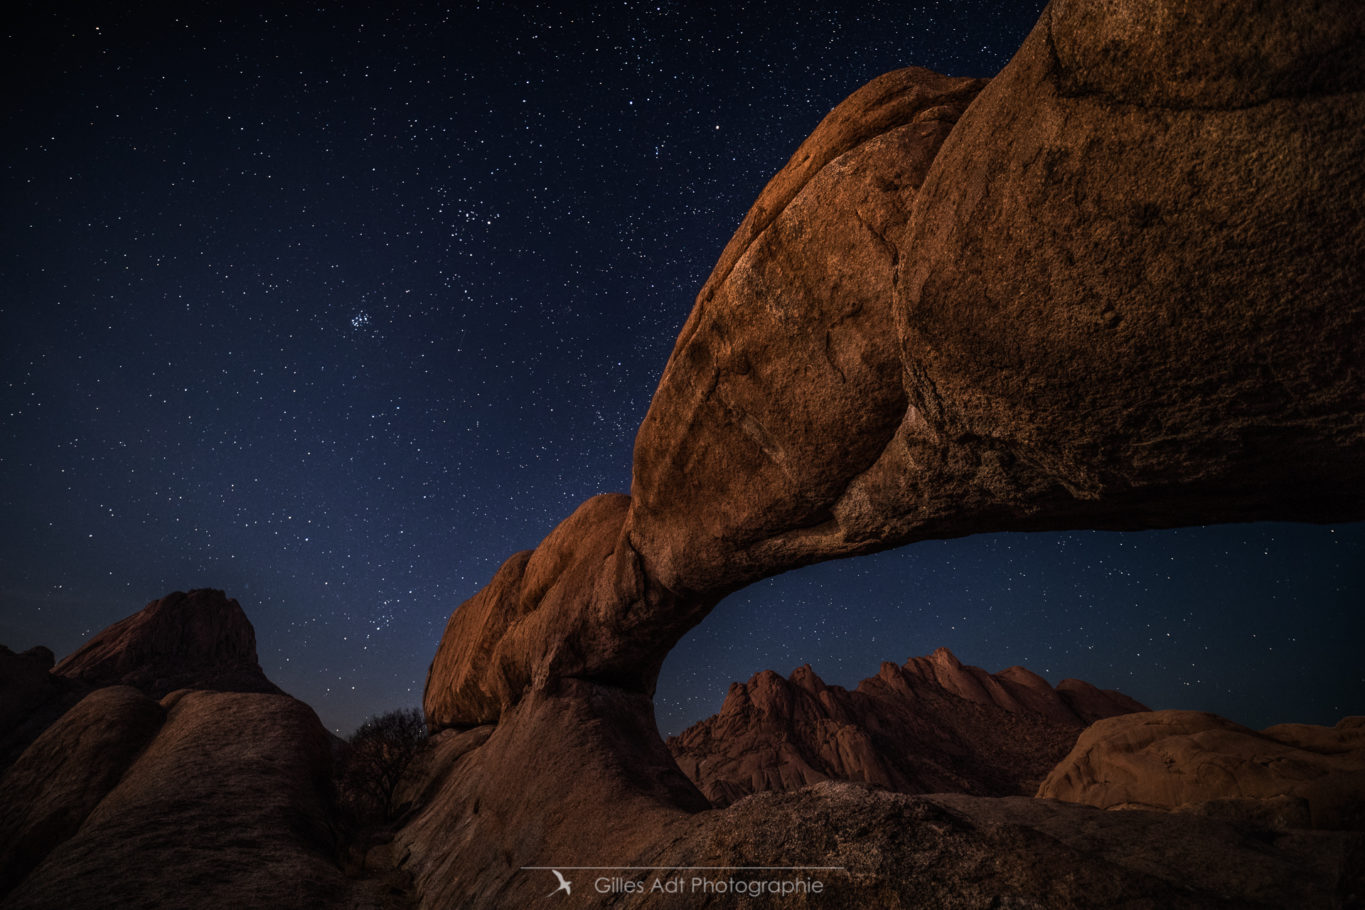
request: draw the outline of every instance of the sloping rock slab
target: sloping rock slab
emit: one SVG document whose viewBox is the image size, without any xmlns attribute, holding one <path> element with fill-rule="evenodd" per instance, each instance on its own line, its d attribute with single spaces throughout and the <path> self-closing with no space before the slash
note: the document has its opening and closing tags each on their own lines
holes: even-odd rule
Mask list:
<svg viewBox="0 0 1365 910">
<path fill-rule="evenodd" d="M 127 688 L 98 691 L 54 725 L 15 765 L 5 782 L 18 781 L 32 796 L 21 836 L 66 834 L 2 902 L 4 908 L 187 907 L 233 909 L 352 905 L 350 889 L 337 866 L 329 813 L 330 745 L 326 733 L 309 706 L 283 695 L 182 691 L 155 703 Z M 17 771 L 51 769 L 53 779 L 44 783 Z M 64 760 L 53 750 L 70 743 L 73 753 Z M 80 761 L 88 752 L 96 760 L 94 772 Z M 121 775 L 117 768 L 134 752 L 138 753 Z M 61 831 L 43 819 L 58 818 Z M 107 740 L 109 753 L 96 757 Z"/>
</svg>

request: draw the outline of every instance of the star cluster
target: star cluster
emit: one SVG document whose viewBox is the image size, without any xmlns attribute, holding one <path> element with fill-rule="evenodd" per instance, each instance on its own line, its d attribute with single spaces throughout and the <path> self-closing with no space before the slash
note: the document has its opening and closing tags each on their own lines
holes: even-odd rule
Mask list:
<svg viewBox="0 0 1365 910">
<path fill-rule="evenodd" d="M 878 73 L 911 63 L 963 76 L 996 73 L 1024 37 L 1042 3 L 704 4 L 661 2 L 608 4 L 306 5 L 20 5 L 4 24 L 2 63 L 10 84 L 2 134 L 0 448 L 0 641 L 19 649 L 43 642 L 62 655 L 98 629 L 173 589 L 218 586 L 240 600 L 255 624 L 265 671 L 344 733 L 370 713 L 415 703 L 445 619 L 514 551 L 531 547 L 588 495 L 628 489 L 632 439 L 696 291 L 756 194 L 833 104 Z M 943 643 L 990 669 L 1021 662 L 1053 677 L 1079 675 L 1154 702 L 1225 710 L 1239 720 L 1320 719 L 1361 705 L 1365 682 L 1339 642 L 1360 638 L 1362 530 L 1260 526 L 1136 535 L 1017 535 L 932 544 L 775 578 L 729 600 L 671 656 L 659 689 L 659 725 L 671 731 L 716 709 L 728 680 L 806 662 L 844 684 Z M 1317 669 L 1285 677 L 1304 694 L 1262 711 L 1244 679 L 1283 662 Z"/>
</svg>

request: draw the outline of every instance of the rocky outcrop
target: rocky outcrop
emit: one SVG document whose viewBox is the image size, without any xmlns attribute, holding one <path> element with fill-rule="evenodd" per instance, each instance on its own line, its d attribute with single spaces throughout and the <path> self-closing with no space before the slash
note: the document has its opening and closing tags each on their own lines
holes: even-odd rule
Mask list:
<svg viewBox="0 0 1365 910">
<path fill-rule="evenodd" d="M 332 906 L 344 900 L 348 887 L 336 865 L 329 812 L 330 741 L 310 708 L 285 695 L 182 691 L 157 702 L 129 687 L 111 687 L 93 693 L 42 736 L 3 779 L 5 792 L 17 795 L 26 812 L 6 822 L 3 841 L 22 865 L 6 872 L 26 873 L 2 904 L 7 908 L 58 908 L 108 906 Z"/>
<path fill-rule="evenodd" d="M 256 665 L 254 632 L 238 605 L 214 590 L 169 595 L 104 631 L 52 671 L 51 653 L 0 654 L 8 688 L 43 696 L 50 707 L 79 701 L 47 723 L 0 778 L 0 906 L 8 908 L 75 908 L 120 906 L 257 908 L 316 907 L 391 908 L 407 904 L 402 892 L 376 876 L 349 878 L 339 864 L 331 775 L 332 739 L 308 706 L 275 690 Z M 149 696 L 177 682 L 202 685 Z"/>
<path fill-rule="evenodd" d="M 854 481 L 878 461 L 905 413 L 903 352 L 894 330 L 895 284 L 906 254 L 911 207 L 942 143 L 986 82 L 947 78 L 912 68 L 886 75 L 858 90 L 825 118 L 763 192 L 726 248 L 684 325 L 636 440 L 629 537 L 657 581 L 672 591 L 718 593 L 789 567 L 858 550 L 858 542 L 843 536 L 833 512 Z"/>
<path fill-rule="evenodd" d="M 1339 907 L 1348 895 L 1365 893 L 1365 836 L 1354 832 L 1282 831 L 1272 838 L 1244 821 L 1184 813 L 1112 812 L 1050 800 L 946 794 L 916 797 L 833 780 L 792 791 L 756 793 L 722 810 L 704 811 L 705 803 L 660 750 L 641 747 L 654 740 L 648 700 L 609 686 L 569 679 L 553 690 L 534 690 L 500 723 L 438 733 L 399 797 L 419 807 L 395 841 L 394 852 L 414 874 L 421 907 L 523 907 L 541 903 L 558 883 L 547 867 L 631 867 L 631 871 L 567 870 L 573 893 L 555 897 L 564 907 L 745 907 L 753 897 L 691 890 L 691 879 L 795 879 L 799 873 L 722 871 L 691 868 L 752 865 L 831 867 L 803 874 L 824 884 L 822 894 L 771 899 L 783 906 L 846 907 L 1005 906 L 1067 908 Z M 595 882 L 676 880 L 678 867 L 688 867 L 681 895 L 596 890 Z"/>
<path fill-rule="evenodd" d="M 514 907 L 534 905 L 550 891 L 537 876 L 518 873 L 525 865 L 621 866 L 642 850 L 655 846 L 673 827 L 710 806 L 679 770 L 659 738 L 649 697 L 590 681 L 564 678 L 550 688 L 534 688 L 499 723 L 439 732 L 395 799 L 418 806 L 395 840 L 395 854 L 406 857 L 402 867 L 412 874 L 422 907 Z M 597 906 L 602 896 L 580 887 L 565 906 Z"/>
<path fill-rule="evenodd" d="M 27 714 L 58 694 L 59 686 L 49 672 L 54 665 L 54 654 L 46 647 L 35 647 L 18 654 L 0 644 L 0 692 L 5 696 L 0 701 L 0 730 L 9 730 L 21 723 Z"/>
<path fill-rule="evenodd" d="M 869 518 L 896 511 L 898 527 L 921 520 L 893 505 L 912 493 L 921 517 L 978 531 L 987 515 L 1044 526 L 1134 527 L 1248 519 L 1326 520 L 1361 516 L 1363 487 L 1345 480 L 1365 459 L 1360 370 L 1365 324 L 1359 251 L 1365 240 L 1361 60 L 1365 18 L 1349 0 L 1319 0 L 1236 17 L 1220 3 L 1055 1 L 1010 64 L 982 93 L 945 142 L 916 199 L 896 288 L 896 324 L 905 358 L 909 408 L 900 432 L 905 448 L 878 468 Z"/>
<path fill-rule="evenodd" d="M 1365 170 L 1362 15 L 1353 0 L 1225 10 L 1215 2 L 1054 0 L 1009 66 L 987 85 L 912 70 L 881 77 L 827 116 L 762 195 L 696 301 L 636 439 L 631 495 L 590 499 L 532 552 L 513 556 L 485 589 L 451 615 L 427 680 L 424 704 L 434 730 L 497 726 L 457 760 L 438 796 L 402 841 L 434 907 L 479 894 L 514 904 L 518 864 L 590 855 L 583 831 L 609 828 L 615 844 L 649 843 L 702 798 L 683 781 L 604 807 L 588 797 L 644 787 L 628 768 L 658 766 L 661 744 L 641 713 L 666 652 L 725 595 L 751 581 L 805 564 L 921 540 L 989 531 L 1151 527 L 1257 519 L 1352 520 L 1365 517 L 1365 402 L 1359 365 L 1365 361 Z M 567 724 L 594 726 L 594 737 L 566 767 L 534 763 L 508 769 L 510 743 L 558 742 Z M 873 836 L 831 819 L 825 845 Z M 1073 685 L 1069 708 L 1095 704 L 1095 692 Z M 476 817 L 485 804 L 501 807 L 497 826 Z M 494 787 L 538 795 L 516 803 Z M 1055 906 L 1105 904 L 1071 897 Z"/>
<path fill-rule="evenodd" d="M 246 692 L 279 693 L 279 689 L 264 676 L 257 659 L 254 629 L 237 601 L 214 589 L 197 589 L 187 593 L 175 592 L 146 605 L 142 610 L 108 627 L 55 666 L 52 673 L 91 686 L 130 685 L 157 699 L 181 687 Z"/>
<path fill-rule="evenodd" d="M 1212 714 L 1189 711 L 1164 711 L 1101 720 L 1083 733 L 1070 754 L 1049 774 L 1036 795 L 1103 808 L 1134 808 L 1181 809 L 1225 816 L 1240 816 L 1276 826 L 1365 830 L 1365 717 L 1345 718 L 1333 728 L 1301 724 L 1276 725 L 1258 733 Z"/>
<path fill-rule="evenodd" d="M 984 706 L 992 706 L 1016 715 L 1037 715 L 1064 726 L 1081 728 L 1100 718 L 1148 710 L 1144 705 L 1117 690 L 1101 690 L 1086 681 L 1063 679 L 1055 689 L 1040 676 L 1020 666 L 1012 666 L 993 675 L 978 667 L 963 665 L 948 648 L 938 648 L 931 655 L 909 659 L 902 669 L 907 676 L 941 688 L 971 702 Z"/>
<path fill-rule="evenodd" d="M 1019 666 L 994 674 L 961 663 L 944 647 L 927 657 L 913 658 L 902 667 L 885 662 L 877 676 L 862 681 L 853 691 L 825 684 L 808 666 L 798 668 L 788 680 L 769 670 L 755 675 L 747 684 L 732 684 L 720 712 L 666 742 L 680 768 L 714 805 L 724 806 L 755 792 L 792 789 L 827 780 L 860 781 L 903 793 L 965 793 L 996 796 L 1030 794 L 1072 746 L 1097 709 L 1105 716 L 1147 709 L 1119 692 L 1101 693 L 1078 714 L 1068 700 L 1069 689 L 1057 688 Z"/>
</svg>

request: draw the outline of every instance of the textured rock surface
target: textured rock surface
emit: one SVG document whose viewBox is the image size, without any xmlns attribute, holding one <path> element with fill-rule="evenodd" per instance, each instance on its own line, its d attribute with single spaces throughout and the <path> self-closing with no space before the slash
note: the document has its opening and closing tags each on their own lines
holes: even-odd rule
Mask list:
<svg viewBox="0 0 1365 910">
<path fill-rule="evenodd" d="M 1188 711 L 1164 711 L 1101 720 L 1082 734 L 1071 753 L 1048 775 L 1037 795 L 1104 808 L 1196 809 L 1211 814 L 1249 814 L 1288 827 L 1346 828 L 1365 831 L 1365 717 L 1346 718 L 1333 728 L 1298 724 L 1277 725 L 1258 733 L 1212 714 Z"/>
<path fill-rule="evenodd" d="M 893 284 L 906 244 L 910 207 L 938 149 L 985 81 L 947 78 L 913 68 L 887 74 L 857 91 L 826 117 L 759 197 L 701 292 L 676 345 L 636 440 L 630 537 L 655 578 L 672 591 L 718 592 L 804 562 L 849 551 L 856 542 L 841 539 L 831 512 L 855 478 L 878 460 L 905 412 L 901 354 L 893 329 Z"/>
<path fill-rule="evenodd" d="M 1105 813 L 1089 808 L 1022 798 L 986 798 L 958 795 L 924 797 L 867 790 L 856 785 L 830 782 L 792 793 L 761 793 L 725 810 L 693 816 L 632 861 L 632 865 L 728 865 L 738 858 L 773 865 L 843 866 L 844 871 L 814 872 L 828 884 L 824 894 L 781 901 L 780 906 L 831 908 L 1017 907 L 1056 910 L 1079 908 L 1341 907 L 1365 887 L 1365 867 L 1358 862 L 1365 840 L 1360 834 L 1285 833 L 1267 842 L 1229 824 L 1197 817 L 1151 813 Z M 704 898 L 690 894 L 680 901 L 643 897 L 614 904 L 629 907 L 752 907 L 757 900 L 729 895 Z"/>
<path fill-rule="evenodd" d="M 746 684 L 733 683 L 720 712 L 666 742 L 678 765 L 714 805 L 723 806 L 755 792 L 794 789 L 829 779 L 870 783 L 903 793 L 1032 794 L 1045 776 L 1073 746 L 1081 729 L 1093 718 L 1074 712 L 1063 690 L 1056 690 L 1041 678 L 1018 666 L 994 675 L 961 663 L 943 647 L 927 657 L 913 658 L 902 667 L 885 662 L 877 676 L 862 681 L 854 691 L 824 684 L 807 666 L 797 669 L 788 680 L 769 670 L 756 675 Z M 1106 704 L 1108 716 L 1147 708 L 1119 693 L 1100 693 L 1086 714 Z"/>
<path fill-rule="evenodd" d="M 116 686 L 93 691 L 38 738 L 0 780 L 8 809 L 0 820 L 0 896 L 8 892 L 37 866 L 59 843 L 73 836 L 101 800 L 113 789 L 135 758 L 160 728 L 165 713 L 156 702 L 131 687 Z"/>
<path fill-rule="evenodd" d="M 519 698 L 529 682 L 561 675 L 607 680 L 634 691 L 651 692 L 659 665 L 673 644 L 730 589 L 814 557 L 807 546 L 770 554 L 772 535 L 821 523 L 838 491 L 875 456 L 903 412 L 899 358 L 891 328 L 891 284 L 908 206 L 939 145 L 984 82 L 909 69 L 882 76 L 846 100 L 827 117 L 760 196 L 702 292 L 672 356 L 636 444 L 634 497 L 598 497 L 585 503 L 531 554 L 516 554 L 499 571 L 494 582 L 451 617 L 428 679 L 425 708 L 436 725 L 490 722 Z"/>
<path fill-rule="evenodd" d="M 567 678 L 551 689 L 534 689 L 496 724 L 438 734 L 428 755 L 411 774 L 397 798 L 421 805 L 396 838 L 395 850 L 413 879 L 423 907 L 530 907 L 550 891 L 539 878 L 518 873 L 522 866 L 552 863 L 571 866 L 620 865 L 644 845 L 664 836 L 670 826 L 709 804 L 678 769 L 658 736 L 649 697 L 586 681 Z M 577 889 L 575 906 L 593 898 L 591 890 Z"/>
<path fill-rule="evenodd" d="M 597 892 L 596 878 L 641 881 L 645 889 L 678 873 L 567 871 L 574 891 L 555 900 L 564 907 L 754 907 L 760 900 L 784 907 L 909 910 L 927 907 L 1012 907 L 1056 910 L 1268 907 L 1329 909 L 1352 905 L 1365 891 L 1365 835 L 1352 832 L 1266 832 L 1200 816 L 1147 812 L 1108 813 L 1093 808 L 1020 797 L 988 798 L 959 795 L 915 796 L 868 789 L 857 784 L 826 782 L 793 792 L 756 794 L 726 809 L 689 814 L 631 801 L 618 804 L 603 827 L 582 825 L 584 803 L 547 807 L 501 834 L 496 844 L 474 841 L 474 830 L 487 831 L 474 805 L 448 831 L 476 854 L 467 860 L 454 852 L 438 863 L 431 852 L 408 858 L 427 870 L 421 906 L 525 907 L 543 901 L 557 883 L 546 866 L 708 867 L 746 865 L 838 867 L 801 875 L 824 883 L 822 894 L 774 898 L 691 891 L 690 878 L 795 880 L 796 874 L 688 871 L 682 875 L 690 890 L 678 896 Z M 587 772 L 592 783 L 581 795 L 604 795 L 592 765 L 580 765 L 581 753 L 561 767 L 561 773 Z M 454 775 L 483 769 L 475 746 L 456 759 Z M 577 820 L 570 836 L 554 819 L 563 810 Z"/>
<path fill-rule="evenodd" d="M 1360 250 L 1365 239 L 1365 99 L 1360 68 L 1363 12 L 1347 0 L 1260 7 L 1241 16 L 1216 3 L 1055 1 L 1007 68 L 983 92 L 944 144 L 916 199 L 896 286 L 896 319 L 905 358 L 909 410 L 901 429 L 905 450 L 872 473 L 870 515 L 898 512 L 897 527 L 980 526 L 983 515 L 1003 515 L 1005 525 L 1127 527 L 1254 518 L 1322 519 L 1359 517 L 1363 487 L 1346 481 L 1365 459 L 1360 365 L 1365 359 Z"/>
<path fill-rule="evenodd" d="M 175 592 L 148 604 L 142 610 L 106 628 L 54 667 L 55 674 L 93 686 L 132 685 L 157 699 L 179 688 L 278 693 L 278 688 L 266 678 L 257 660 L 254 629 L 236 600 L 228 599 L 222 591 L 200 588 L 187 593 Z"/>
</svg>

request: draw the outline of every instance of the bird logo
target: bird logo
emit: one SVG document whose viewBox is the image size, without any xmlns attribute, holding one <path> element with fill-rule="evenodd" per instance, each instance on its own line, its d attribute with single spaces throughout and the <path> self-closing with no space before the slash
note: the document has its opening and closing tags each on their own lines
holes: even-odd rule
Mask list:
<svg viewBox="0 0 1365 910">
<path fill-rule="evenodd" d="M 559 881 L 559 886 L 546 897 L 553 896 L 563 890 L 566 894 L 571 896 L 571 882 L 568 880 L 557 870 L 551 869 L 553 873 Z"/>
</svg>

